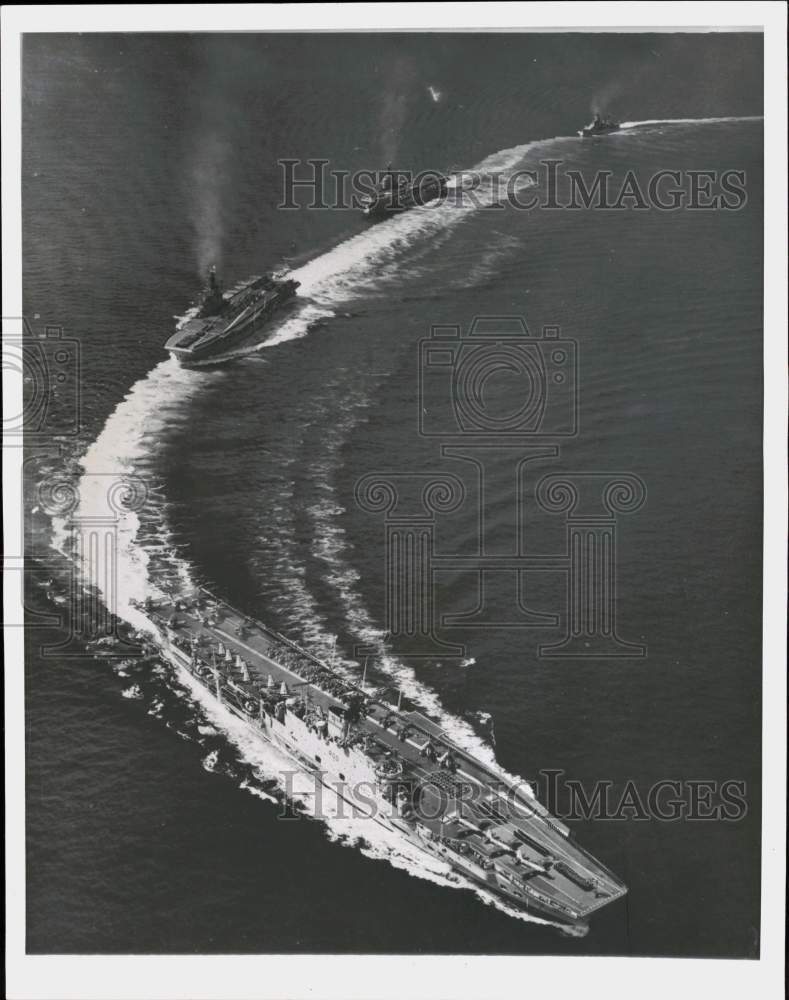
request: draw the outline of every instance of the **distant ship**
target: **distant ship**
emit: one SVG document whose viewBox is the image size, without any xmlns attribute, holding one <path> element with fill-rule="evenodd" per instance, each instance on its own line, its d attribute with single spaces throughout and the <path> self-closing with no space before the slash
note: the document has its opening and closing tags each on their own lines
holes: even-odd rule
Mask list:
<svg viewBox="0 0 789 1000">
<path fill-rule="evenodd" d="M 228 291 L 224 291 L 217 277 L 215 268 L 211 268 L 206 284 L 200 296 L 195 314 L 168 339 L 164 346 L 169 353 L 185 364 L 204 364 L 224 355 L 242 342 L 248 340 L 267 323 L 271 316 L 295 295 L 300 282 L 269 276 L 253 276 L 237 284 Z"/>
<path fill-rule="evenodd" d="M 620 130 L 620 124 L 614 120 L 609 118 L 603 118 L 596 112 L 593 121 L 577 132 L 580 137 L 592 137 L 611 133 Z"/>
<path fill-rule="evenodd" d="M 363 196 L 360 200 L 364 214 L 368 216 L 382 216 L 407 210 L 437 200 L 446 194 L 448 177 L 433 173 L 426 173 L 412 180 L 392 170 L 390 164 L 371 194 Z"/>
<path fill-rule="evenodd" d="M 417 711 L 393 704 L 338 674 L 331 666 L 257 620 L 251 619 L 202 588 L 192 600 L 165 599 L 135 604 L 154 626 L 167 658 L 247 725 L 253 738 L 268 741 L 285 753 L 300 771 L 310 775 L 351 807 L 480 886 L 500 896 L 516 907 L 571 925 L 583 924 L 592 912 L 625 895 L 626 887 L 604 866 L 575 843 L 568 827 L 539 803 L 530 786 L 506 779 L 459 745 L 441 727 Z"/>
</svg>

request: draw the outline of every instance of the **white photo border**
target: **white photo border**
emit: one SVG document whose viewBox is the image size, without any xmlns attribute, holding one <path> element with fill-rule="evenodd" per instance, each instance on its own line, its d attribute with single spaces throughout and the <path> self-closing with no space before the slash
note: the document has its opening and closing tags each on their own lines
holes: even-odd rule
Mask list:
<svg viewBox="0 0 789 1000">
<path fill-rule="evenodd" d="M 786 8 L 783 3 L 560 3 L 474 3 L 20 6 L 2 8 L 2 179 L 3 315 L 21 316 L 21 34 L 34 32 L 219 31 L 340 31 L 442 31 L 451 22 L 451 31 L 764 31 L 765 68 L 765 274 L 764 387 L 763 821 L 761 959 L 751 961 L 637 958 L 410 956 L 30 956 L 25 954 L 24 704 L 23 630 L 5 630 L 7 996 L 18 1000 L 98 1000 L 152 998 L 337 998 L 343 1000 L 413 997 L 480 998 L 535 994 L 662 998 L 668 995 L 771 998 L 783 995 L 785 903 L 786 731 L 787 389 Z M 5 551 L 19 551 L 21 449 L 3 448 Z M 3 370 L 4 415 L 21 412 L 21 375 Z M 19 621 L 22 611 L 18 585 L 4 588 L 5 621 Z"/>
</svg>

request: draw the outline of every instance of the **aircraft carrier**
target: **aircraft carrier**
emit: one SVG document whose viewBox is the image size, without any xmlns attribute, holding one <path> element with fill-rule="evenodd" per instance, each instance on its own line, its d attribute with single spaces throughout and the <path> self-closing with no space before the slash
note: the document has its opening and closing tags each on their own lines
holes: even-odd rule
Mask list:
<svg viewBox="0 0 789 1000">
<path fill-rule="evenodd" d="M 627 890 L 618 878 L 574 842 L 566 825 L 547 811 L 528 786 L 511 783 L 458 745 L 439 726 L 419 712 L 390 704 L 339 674 L 331 666 L 262 623 L 247 617 L 202 588 L 192 601 L 165 599 L 137 605 L 154 627 L 167 660 L 188 674 L 251 728 L 258 738 L 272 742 L 304 771 L 343 799 L 355 812 L 394 830 L 426 853 L 444 860 L 454 871 L 528 911 L 567 924 L 584 924 L 591 913 L 624 895 Z"/>
<path fill-rule="evenodd" d="M 165 349 L 182 363 L 188 365 L 216 364 L 244 342 L 252 342 L 273 314 L 295 296 L 300 282 L 268 275 L 251 277 L 240 282 L 228 291 L 224 291 L 213 267 L 193 314 L 165 343 Z"/>
</svg>

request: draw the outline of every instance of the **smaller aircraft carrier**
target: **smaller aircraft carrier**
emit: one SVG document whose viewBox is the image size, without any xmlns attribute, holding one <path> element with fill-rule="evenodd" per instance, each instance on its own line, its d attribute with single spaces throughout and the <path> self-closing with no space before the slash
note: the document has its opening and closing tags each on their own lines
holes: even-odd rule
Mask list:
<svg viewBox="0 0 789 1000">
<path fill-rule="evenodd" d="M 182 363 L 188 365 L 216 363 L 244 343 L 251 343 L 275 312 L 295 296 L 300 282 L 272 276 L 254 276 L 240 282 L 228 291 L 224 291 L 213 267 L 193 314 L 165 343 L 165 349 Z"/>
</svg>

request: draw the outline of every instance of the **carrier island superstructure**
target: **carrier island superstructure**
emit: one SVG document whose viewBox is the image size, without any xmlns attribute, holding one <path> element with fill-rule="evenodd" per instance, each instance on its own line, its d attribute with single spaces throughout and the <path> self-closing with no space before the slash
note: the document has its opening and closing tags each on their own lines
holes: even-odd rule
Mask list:
<svg viewBox="0 0 789 1000">
<path fill-rule="evenodd" d="M 249 726 L 258 738 L 271 742 L 301 769 L 346 801 L 349 809 L 398 833 L 426 853 L 443 860 L 454 871 L 525 910 L 567 924 L 585 923 L 591 913 L 626 894 L 626 887 L 609 870 L 575 843 L 568 827 L 537 800 L 529 786 L 512 783 L 460 746 L 427 716 L 380 700 L 292 641 L 202 589 L 190 600 L 148 600 L 139 607 L 155 628 L 165 656 Z"/>
<path fill-rule="evenodd" d="M 183 365 L 194 366 L 219 363 L 244 344 L 254 345 L 271 319 L 292 303 L 300 283 L 283 275 L 251 276 L 225 292 L 213 266 L 208 273 L 206 283 L 192 311 L 180 320 L 175 332 L 164 345 L 166 350 Z"/>
</svg>

